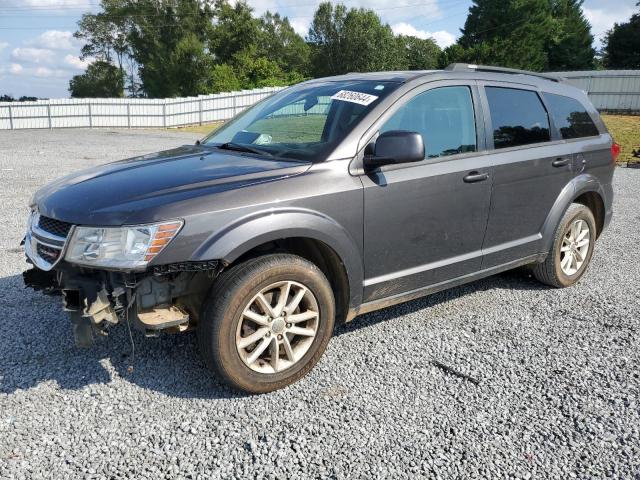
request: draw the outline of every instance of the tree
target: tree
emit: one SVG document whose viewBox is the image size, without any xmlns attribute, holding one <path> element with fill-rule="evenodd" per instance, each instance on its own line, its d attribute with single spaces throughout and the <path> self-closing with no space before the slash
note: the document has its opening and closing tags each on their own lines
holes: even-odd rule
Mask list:
<svg viewBox="0 0 640 480">
<path fill-rule="evenodd" d="M 289 22 L 288 18 L 282 17 L 277 13 L 273 14 L 268 11 L 260 18 L 259 28 L 261 32 L 258 44 L 259 54 L 276 63 L 280 66 L 281 70 L 295 72 L 303 76 L 307 76 L 310 72 L 310 48 L 303 38 L 294 31 Z"/>
<path fill-rule="evenodd" d="M 135 24 L 128 37 L 133 57 L 139 66 L 138 72 L 144 92 L 150 97 L 155 98 L 175 97 L 186 92 L 190 95 L 208 92 L 193 90 L 204 85 L 203 78 L 210 74 L 205 70 L 213 65 L 203 61 L 213 29 L 213 10 L 208 3 L 197 0 L 124 0 L 127 4 L 127 10 L 134 13 L 129 14 Z M 187 79 L 186 68 L 190 75 L 195 75 L 195 80 Z"/>
<path fill-rule="evenodd" d="M 219 64 L 212 67 L 209 92 L 212 93 L 227 92 L 240 90 L 242 87 L 240 80 L 233 67 L 227 64 Z"/>
<path fill-rule="evenodd" d="M 100 13 L 83 15 L 76 37 L 85 41 L 82 51 L 83 58 L 92 58 L 117 65 L 126 74 L 128 94 L 160 98 L 211 93 L 226 87 L 236 89 L 267 85 L 282 85 L 303 79 L 309 72 L 309 47 L 290 25 L 288 19 L 269 13 L 259 19 L 253 17 L 253 12 L 245 0 L 232 3 L 226 0 L 100 0 Z"/>
<path fill-rule="evenodd" d="M 330 2 L 321 3 L 315 15 L 307 37 L 312 46 L 312 73 L 316 76 L 334 75 L 355 71 L 368 71 L 391 70 L 399 68 L 406 62 L 405 53 L 396 39 L 389 25 L 382 23 L 378 15 L 372 10 L 352 8 L 348 11 L 343 4 L 338 4 L 334 7 Z"/>
<path fill-rule="evenodd" d="M 250 49 L 255 46 L 259 36 L 259 21 L 252 16 L 252 10 L 245 0 L 241 0 L 235 3 L 235 6 L 231 6 L 227 0 L 217 0 L 213 11 L 216 23 L 211 35 L 211 49 L 217 61 L 221 63 L 228 63 L 239 53 Z"/>
<path fill-rule="evenodd" d="M 594 68 L 595 49 L 593 47 L 593 37 L 590 24 L 582 12 L 582 6 L 583 0 L 554 0 L 552 4 L 552 12 L 554 27 L 548 51 L 548 69 L 554 71 L 581 70 L 588 70 Z"/>
<path fill-rule="evenodd" d="M 397 38 L 400 47 L 400 51 L 404 52 L 405 60 L 403 67 L 410 70 L 426 70 L 438 68 L 438 63 L 441 50 L 432 38 L 422 39 L 411 36 L 400 35 Z"/>
<path fill-rule="evenodd" d="M 87 71 L 83 74 L 74 76 L 69 83 L 69 90 L 72 97 L 79 98 L 99 98 L 124 97 L 124 76 L 123 72 L 120 68 L 102 60 L 98 60 L 88 66 Z"/>
<path fill-rule="evenodd" d="M 548 67 L 548 59 L 547 48 L 549 44 L 549 33 L 553 27 L 551 7 L 549 0 L 474 0 L 458 43 L 465 49 L 464 57 L 475 63 L 490 64 L 541 71 Z"/>
<path fill-rule="evenodd" d="M 80 57 L 83 61 L 90 58 L 110 63 L 116 63 L 118 67 L 124 74 L 125 61 L 131 59 L 131 48 L 128 40 L 128 36 L 133 25 L 126 15 L 126 3 L 122 0 L 102 0 L 101 4 L 104 11 L 97 14 L 84 14 L 78 24 L 79 29 L 74 33 L 74 37 L 84 41 Z M 134 94 L 136 85 L 135 75 L 131 73 L 129 77 L 129 88 Z"/>
<path fill-rule="evenodd" d="M 196 35 L 190 32 L 185 35 L 177 44 L 172 52 L 168 61 L 169 70 L 173 76 L 166 81 L 171 82 L 170 88 L 172 92 L 179 96 L 193 96 L 210 91 L 211 79 L 213 64 L 213 59 L 206 53 L 204 44 L 198 39 Z"/>
<path fill-rule="evenodd" d="M 451 60 L 503 66 L 538 71 L 547 70 L 593 69 L 595 52 L 592 46 L 593 40 L 590 30 L 591 28 L 582 11 L 582 0 L 474 0 L 458 43 L 461 48 L 448 48 L 441 58 L 441 64 Z"/>
<path fill-rule="evenodd" d="M 640 69 L 640 13 L 633 14 L 629 21 L 621 24 L 616 23 L 613 27 L 607 34 L 604 41 L 603 54 L 603 63 L 606 68 L 623 69 Z"/>
</svg>

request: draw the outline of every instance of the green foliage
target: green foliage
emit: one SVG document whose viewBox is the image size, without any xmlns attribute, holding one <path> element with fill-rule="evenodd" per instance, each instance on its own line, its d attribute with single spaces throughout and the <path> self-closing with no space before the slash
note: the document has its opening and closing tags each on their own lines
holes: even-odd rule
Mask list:
<svg viewBox="0 0 640 480">
<path fill-rule="evenodd" d="M 582 0 L 474 0 L 458 43 L 464 49 L 451 49 L 448 53 L 441 56 L 441 64 L 452 57 L 457 61 L 496 65 L 537 71 L 550 70 L 593 69 L 595 52 L 592 46 L 593 38 L 590 32 L 590 25 L 581 11 Z"/>
<path fill-rule="evenodd" d="M 259 54 L 264 56 L 268 59 L 277 62 L 282 71 L 290 71 L 297 74 L 302 78 L 310 73 L 310 48 L 303 38 L 294 31 L 287 18 L 267 11 L 260 19 L 260 36 L 258 44 Z"/>
<path fill-rule="evenodd" d="M 70 81 L 69 91 L 72 97 L 79 98 L 116 98 L 124 96 L 124 73 L 120 68 L 102 60 L 99 60 L 89 65 L 89 66 L 84 74 L 74 76 Z"/>
<path fill-rule="evenodd" d="M 583 0 L 554 0 L 552 7 L 552 12 L 554 24 L 554 28 L 548 49 L 548 68 L 553 71 L 586 70 L 594 68 L 595 51 L 593 47 L 593 37 L 590 24 L 584 16 L 582 9 Z"/>
<path fill-rule="evenodd" d="M 431 68 L 436 65 L 439 49 L 433 40 L 422 40 L 412 37 L 395 37 L 389 25 L 382 23 L 378 15 L 372 10 L 352 8 L 348 10 L 343 4 L 334 5 L 325 1 L 318 7 L 309 31 L 308 39 L 312 46 L 312 75 L 317 76 L 334 75 L 358 71 L 362 72 L 414 68 Z"/>
<path fill-rule="evenodd" d="M 239 1 L 232 7 L 227 0 L 216 0 L 215 7 L 213 13 L 216 20 L 216 27 L 212 30 L 210 48 L 216 60 L 222 63 L 229 63 L 238 53 L 249 50 L 256 45 L 259 34 L 259 23 L 252 15 L 252 10 L 244 0 Z"/>
<path fill-rule="evenodd" d="M 202 94 L 271 85 L 282 85 L 302 80 L 309 73 L 309 47 L 290 25 L 288 19 L 269 13 L 260 18 L 254 18 L 251 7 L 243 0 L 232 4 L 226 0 L 100 0 L 101 12 L 84 15 L 75 36 L 85 41 L 82 51 L 83 58 L 93 57 L 108 63 L 114 62 L 128 73 L 128 90 L 135 95 L 140 88 L 147 97 L 161 98 Z"/>
<path fill-rule="evenodd" d="M 603 60 L 605 68 L 620 69 L 640 69 L 640 12 L 631 16 L 630 20 L 626 23 L 616 24 L 607 34 L 604 42 L 603 55 Z"/>
<path fill-rule="evenodd" d="M 216 93 L 242 90 L 242 85 L 233 67 L 227 64 L 217 64 L 212 67 L 210 80 L 210 84 L 208 89 L 209 93 Z"/>
<path fill-rule="evenodd" d="M 552 24 L 551 9 L 549 0 L 474 0 L 458 43 L 466 50 L 464 57 L 473 63 L 490 64 L 541 71 L 547 68 L 548 62 L 546 49 Z"/>
<path fill-rule="evenodd" d="M 210 55 L 206 52 L 203 42 L 190 32 L 183 37 L 177 44 L 170 57 L 168 63 L 168 69 L 173 74 L 173 78 L 168 78 L 169 86 L 178 96 L 195 96 L 203 92 L 208 92 L 211 82 L 213 64 L 213 60 Z"/>
<path fill-rule="evenodd" d="M 422 39 L 411 36 L 399 35 L 397 39 L 399 46 L 399 50 L 404 53 L 405 62 L 402 67 L 411 70 L 426 70 L 438 68 L 439 57 L 442 51 L 432 38 Z"/>
</svg>

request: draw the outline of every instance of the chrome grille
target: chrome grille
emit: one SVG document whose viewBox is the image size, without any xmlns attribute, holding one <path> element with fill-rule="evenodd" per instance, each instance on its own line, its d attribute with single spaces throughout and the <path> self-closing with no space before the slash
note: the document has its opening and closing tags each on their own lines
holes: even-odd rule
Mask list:
<svg viewBox="0 0 640 480">
<path fill-rule="evenodd" d="M 38 243 L 36 249 L 37 254 L 42 258 L 48 262 L 52 264 L 56 263 L 61 252 L 59 249 L 54 248 L 43 245 Z"/>
<path fill-rule="evenodd" d="M 25 252 L 27 256 L 34 264 L 38 268 L 45 271 L 49 271 L 63 258 L 68 239 L 73 231 L 73 225 L 68 223 L 47 217 L 40 216 L 37 212 L 32 212 L 29 219 L 27 231 L 25 239 Z"/>
<path fill-rule="evenodd" d="M 40 216 L 39 219 L 38 226 L 43 230 L 52 234 L 62 237 L 66 238 L 72 226 L 72 224 L 44 216 Z"/>
</svg>

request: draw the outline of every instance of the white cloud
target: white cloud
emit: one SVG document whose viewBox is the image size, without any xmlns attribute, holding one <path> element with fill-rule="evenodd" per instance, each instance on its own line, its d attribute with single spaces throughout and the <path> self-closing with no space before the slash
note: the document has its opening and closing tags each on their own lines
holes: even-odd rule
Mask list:
<svg viewBox="0 0 640 480">
<path fill-rule="evenodd" d="M 60 50 L 75 50 L 81 46 L 81 42 L 74 38 L 72 32 L 68 31 L 49 30 L 44 32 L 34 39 L 27 41 L 26 44 L 32 46 L 49 49 Z"/>
<path fill-rule="evenodd" d="M 0 42 L 0 52 L 5 49 L 5 48 L 9 46 L 9 43 L 5 42 Z"/>
<path fill-rule="evenodd" d="M 13 60 L 37 64 L 48 63 L 52 63 L 55 58 L 55 54 L 52 50 L 37 48 L 26 47 L 22 48 L 15 48 L 10 55 Z"/>
<path fill-rule="evenodd" d="M 33 75 L 37 77 L 45 78 L 56 77 L 65 77 L 69 75 L 69 72 L 61 69 L 53 69 L 45 67 L 38 67 L 34 70 L 26 72 Z"/>
<path fill-rule="evenodd" d="M 53 8 L 61 7 L 61 6 L 69 8 L 71 7 L 81 9 L 90 7 L 93 3 L 89 0 L 5 0 L 4 3 L 10 6 L 29 7 L 34 7 L 38 9 Z"/>
<path fill-rule="evenodd" d="M 412 36 L 423 39 L 429 38 L 433 38 L 441 48 L 445 48 L 455 43 L 455 35 L 443 30 L 432 32 L 417 29 L 413 25 L 403 22 L 392 25 L 392 29 L 396 35 L 403 35 Z"/>
<path fill-rule="evenodd" d="M 622 23 L 628 20 L 635 10 L 629 7 L 625 7 L 614 9 L 592 9 L 583 7 L 584 15 L 592 26 L 591 30 L 595 38 L 597 44 L 599 47 L 607 31 L 611 29 L 615 23 Z"/>
<path fill-rule="evenodd" d="M 299 35 L 304 38 L 308 35 L 309 25 L 310 27 L 310 22 L 303 21 L 295 19 L 291 19 L 290 23 L 295 32 Z"/>
<path fill-rule="evenodd" d="M 67 54 L 64 59 L 65 64 L 79 70 L 85 70 L 88 66 L 88 65 L 94 61 L 93 57 L 82 60 L 77 56 Z"/>
<path fill-rule="evenodd" d="M 24 69 L 22 65 L 21 64 L 13 63 L 9 66 L 8 72 L 9 71 L 11 74 L 16 75 L 17 75 L 21 73 Z"/>
</svg>

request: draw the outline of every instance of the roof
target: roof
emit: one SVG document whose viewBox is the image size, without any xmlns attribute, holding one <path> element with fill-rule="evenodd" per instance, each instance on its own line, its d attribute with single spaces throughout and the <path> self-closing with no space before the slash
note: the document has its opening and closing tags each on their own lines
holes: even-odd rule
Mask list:
<svg viewBox="0 0 640 480">
<path fill-rule="evenodd" d="M 313 79 L 312 81 L 334 81 L 357 80 L 388 81 L 402 83 L 430 74 L 442 72 L 441 70 L 417 70 L 413 71 L 392 71 L 370 72 L 352 72 L 341 75 Z"/>
<path fill-rule="evenodd" d="M 450 65 L 444 70 L 387 71 L 379 72 L 353 72 L 342 75 L 315 79 L 309 81 L 338 81 L 359 80 L 382 81 L 405 83 L 418 78 L 437 75 L 444 78 L 448 77 L 487 80 L 504 80 L 508 78 L 512 80 L 526 78 L 529 83 L 551 82 L 558 83 L 562 82 L 564 76 L 561 72 L 542 73 L 498 67 L 469 64 L 456 63 Z"/>
</svg>

